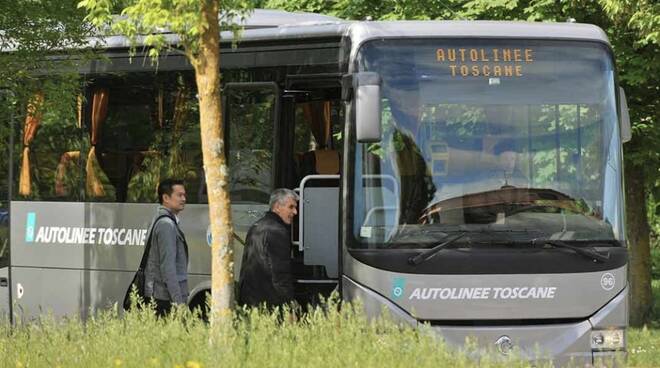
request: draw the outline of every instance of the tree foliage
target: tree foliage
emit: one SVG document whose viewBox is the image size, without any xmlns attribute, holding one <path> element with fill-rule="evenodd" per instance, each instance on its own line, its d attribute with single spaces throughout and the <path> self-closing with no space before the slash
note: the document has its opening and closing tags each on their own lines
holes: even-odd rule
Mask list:
<svg viewBox="0 0 660 368">
<path fill-rule="evenodd" d="M 0 89 L 11 91 L 10 105 L 18 101 L 19 106 L 23 106 L 36 90 L 41 90 L 45 97 L 44 108 L 69 109 L 75 105 L 75 98 L 80 88 L 75 67 L 89 56 L 84 49 L 92 30 L 83 20 L 85 14 L 76 8 L 76 0 L 21 0 L 0 2 Z M 48 57 L 57 52 L 58 64 L 47 62 Z"/>
<path fill-rule="evenodd" d="M 619 27 L 627 28 L 635 32 L 637 40 L 634 42 L 639 46 L 644 46 L 650 44 L 654 44 L 657 46 L 660 41 L 660 3 L 650 0 L 600 0 L 599 2 L 613 23 Z"/>
<path fill-rule="evenodd" d="M 150 0 L 81 0 L 77 6 L 88 11 L 87 19 L 94 25 L 111 33 L 120 34 L 128 38 L 134 52 L 138 45 L 142 44 L 149 48 L 148 54 L 156 60 L 162 50 L 171 49 L 171 40 L 167 39 L 165 32 L 176 34 L 180 38 L 174 48 L 184 51 L 191 60 L 198 56 L 200 44 L 199 40 L 201 32 L 208 26 L 201 16 L 203 1 L 197 0 L 182 0 L 172 1 Z M 252 8 L 252 3 L 246 0 L 224 0 L 218 1 L 221 11 L 219 18 L 221 28 L 232 30 L 237 34 L 241 31 L 240 24 L 249 13 Z"/>
</svg>

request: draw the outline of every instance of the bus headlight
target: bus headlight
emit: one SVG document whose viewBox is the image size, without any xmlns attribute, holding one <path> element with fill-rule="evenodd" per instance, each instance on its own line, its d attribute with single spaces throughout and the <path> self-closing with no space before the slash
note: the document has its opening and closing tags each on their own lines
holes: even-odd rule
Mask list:
<svg viewBox="0 0 660 368">
<path fill-rule="evenodd" d="M 606 330 L 593 330 L 591 333 L 591 347 L 593 351 L 604 351 L 623 350 L 625 347 L 625 329 L 608 329 Z"/>
</svg>

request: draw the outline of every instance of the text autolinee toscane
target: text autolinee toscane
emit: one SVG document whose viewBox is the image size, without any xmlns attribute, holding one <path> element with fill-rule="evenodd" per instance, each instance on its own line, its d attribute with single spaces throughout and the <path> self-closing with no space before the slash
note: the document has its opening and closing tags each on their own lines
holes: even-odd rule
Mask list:
<svg viewBox="0 0 660 368">
<path fill-rule="evenodd" d="M 523 65 L 528 65 L 535 62 L 533 49 L 529 48 L 447 48 L 438 48 L 436 51 L 436 61 L 440 63 L 447 63 L 452 77 L 484 76 L 489 77 L 523 77 Z"/>
<path fill-rule="evenodd" d="M 146 244 L 147 229 L 103 228 L 67 227 L 46 226 L 38 228 L 37 233 L 34 239 L 34 243 L 55 244 L 80 244 L 115 245 L 125 245 L 129 246 Z"/>
<path fill-rule="evenodd" d="M 557 287 L 475 287 L 473 288 L 415 288 L 407 299 L 412 300 L 463 300 L 486 299 L 554 299 Z"/>
</svg>

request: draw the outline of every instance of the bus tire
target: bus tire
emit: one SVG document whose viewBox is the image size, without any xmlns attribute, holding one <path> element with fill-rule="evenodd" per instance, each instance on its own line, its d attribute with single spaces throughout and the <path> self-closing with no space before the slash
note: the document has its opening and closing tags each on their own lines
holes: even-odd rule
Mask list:
<svg viewBox="0 0 660 368">
<path fill-rule="evenodd" d="M 209 304 L 207 304 L 207 298 L 210 302 L 211 291 L 208 289 L 198 291 L 190 301 L 189 306 L 190 310 L 194 312 L 199 309 L 199 314 L 200 318 L 206 322 L 208 322 L 209 312 Z"/>
</svg>

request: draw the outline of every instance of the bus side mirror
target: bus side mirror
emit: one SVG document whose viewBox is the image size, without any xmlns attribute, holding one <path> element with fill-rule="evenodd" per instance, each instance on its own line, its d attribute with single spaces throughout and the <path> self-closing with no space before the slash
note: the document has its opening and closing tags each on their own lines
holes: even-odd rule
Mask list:
<svg viewBox="0 0 660 368">
<path fill-rule="evenodd" d="M 381 139 L 381 107 L 380 84 L 380 77 L 378 73 L 370 72 L 362 72 L 354 75 L 353 80 L 353 86 L 355 99 L 356 119 L 356 137 L 358 142 L 363 143 L 368 143 L 379 142 Z"/>
<path fill-rule="evenodd" d="M 620 110 L 621 116 L 621 138 L 623 143 L 629 142 L 632 137 L 632 132 L 630 118 L 626 98 L 625 92 L 623 88 L 619 87 Z"/>
</svg>

